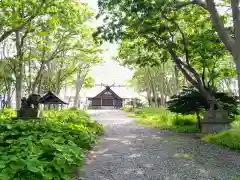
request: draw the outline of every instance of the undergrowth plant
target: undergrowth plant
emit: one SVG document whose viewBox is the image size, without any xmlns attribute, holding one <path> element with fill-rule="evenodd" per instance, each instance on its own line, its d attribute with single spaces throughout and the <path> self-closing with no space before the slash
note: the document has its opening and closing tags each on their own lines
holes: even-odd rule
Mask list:
<svg viewBox="0 0 240 180">
<path fill-rule="evenodd" d="M 0 179 L 5 180 L 16 179 L 47 180 L 70 179 L 76 167 L 80 167 L 82 165 L 85 151 L 91 149 L 97 139 L 103 132 L 103 126 L 92 120 L 87 113 L 77 110 L 66 110 L 62 111 L 48 111 L 43 113 L 46 117 L 46 121 L 42 120 L 15 120 L 0 121 Z"/>
<path fill-rule="evenodd" d="M 137 122 L 141 124 L 156 128 L 165 129 L 171 129 L 178 132 L 188 132 L 192 133 L 195 132 L 199 132 L 200 130 L 196 128 L 197 119 L 196 116 L 189 114 L 191 115 L 185 115 L 173 113 L 168 110 L 164 108 L 143 108 L 135 111 L 136 116 L 138 117 Z"/>
</svg>

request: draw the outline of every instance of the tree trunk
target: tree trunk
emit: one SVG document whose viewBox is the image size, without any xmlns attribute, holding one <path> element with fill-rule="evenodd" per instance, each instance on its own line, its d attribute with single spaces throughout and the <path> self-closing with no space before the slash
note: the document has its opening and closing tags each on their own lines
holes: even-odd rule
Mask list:
<svg viewBox="0 0 240 180">
<path fill-rule="evenodd" d="M 57 74 L 56 90 L 56 93 L 59 94 L 61 89 L 61 79 L 63 64 L 63 60 L 61 60 L 59 70 Z"/>
<path fill-rule="evenodd" d="M 80 69 L 77 75 L 76 86 L 75 96 L 74 101 L 74 107 L 76 107 L 76 109 L 79 105 L 79 95 L 82 84 L 81 79 L 81 71 Z"/>
<path fill-rule="evenodd" d="M 229 32 L 225 29 L 224 24 L 217 10 L 214 0 L 206 0 L 206 4 L 201 2 L 202 1 L 195 0 L 195 2 L 194 3 L 199 5 L 204 8 L 209 12 L 211 16 L 212 22 L 219 36 L 219 37 L 224 44 L 227 50 L 230 52 L 234 59 L 236 64 L 237 77 L 238 81 L 238 88 L 239 100 L 240 98 L 240 53 L 239 49 L 240 45 L 240 15 L 239 17 L 240 12 L 239 5 L 239 1 L 237 0 L 231 0 L 231 6 L 233 22 L 234 36 L 234 38 L 232 38 Z"/>
<path fill-rule="evenodd" d="M 188 64 L 186 64 L 183 62 L 181 60 L 176 54 L 172 48 L 171 46 L 168 46 L 169 53 L 171 54 L 172 58 L 172 59 L 177 66 L 178 68 L 183 74 L 190 83 L 199 91 L 210 105 L 214 105 L 213 104 L 219 107 L 221 106 L 215 97 L 210 94 L 211 93 L 207 91 L 204 86 L 199 75 L 193 67 Z M 191 74 L 188 73 L 190 72 Z"/>
<path fill-rule="evenodd" d="M 161 84 L 160 89 L 160 99 L 161 97 L 160 101 L 162 107 L 163 106 L 165 105 L 165 93 L 166 95 L 165 88 L 166 90 L 165 85 L 165 67 L 164 63 L 161 67 L 160 76 L 160 80 Z"/>
<path fill-rule="evenodd" d="M 20 110 L 21 104 L 22 94 L 23 78 L 23 55 L 21 45 L 21 39 L 19 30 L 17 30 L 15 34 L 16 34 L 16 46 L 18 62 L 17 63 L 16 80 L 16 85 L 15 83 L 16 91 L 16 109 L 19 110 Z"/>
<path fill-rule="evenodd" d="M 185 75 L 183 81 L 183 86 L 187 86 L 187 81 Z"/>
<path fill-rule="evenodd" d="M 153 82 L 152 83 L 152 88 L 154 100 L 154 107 L 157 108 L 158 106 L 158 99 L 156 91 L 156 88 Z"/>
<path fill-rule="evenodd" d="M 238 88 L 238 95 L 240 100 L 240 55 L 238 60 L 236 60 L 236 68 L 237 74 Z"/>
<path fill-rule="evenodd" d="M 31 76 L 31 60 L 28 60 L 28 74 L 29 72 L 28 77 L 29 82 L 28 93 L 30 96 L 31 92 L 32 83 Z"/>
<path fill-rule="evenodd" d="M 155 108 L 158 107 L 158 100 L 156 90 L 155 84 L 154 84 L 152 76 L 150 71 L 148 67 L 147 72 L 148 76 L 151 90 L 153 95 L 154 103 L 153 103 Z"/>
<path fill-rule="evenodd" d="M 157 99 L 156 90 L 154 86 L 153 82 L 150 82 L 151 91 L 153 96 L 154 102 L 152 102 L 154 108 L 155 107 L 156 109 L 157 105 Z"/>
<path fill-rule="evenodd" d="M 179 71 L 176 65 L 175 64 L 174 68 L 175 82 L 175 86 L 174 93 L 175 95 L 178 91 L 179 87 Z"/>
<path fill-rule="evenodd" d="M 152 89 L 149 84 L 150 99 L 150 107 L 154 107 L 153 98 L 152 93 L 153 95 L 152 91 Z"/>
<path fill-rule="evenodd" d="M 147 89 L 147 98 L 149 106 L 150 108 L 152 106 L 151 93 L 151 91 L 149 87 Z"/>
<path fill-rule="evenodd" d="M 7 107 L 11 107 L 11 103 L 12 105 L 11 101 L 12 91 L 11 83 L 9 83 L 8 86 L 7 99 Z"/>
<path fill-rule="evenodd" d="M 42 82 L 42 77 L 40 75 L 39 80 L 37 92 L 39 94 L 41 94 L 41 90 Z M 49 88 L 49 90 L 50 90 L 50 89 Z M 35 92 L 35 91 L 34 90 L 34 92 Z"/>
<path fill-rule="evenodd" d="M 37 86 L 39 82 L 42 75 L 42 71 L 44 70 L 44 66 L 45 64 L 42 60 L 40 67 L 40 68 L 37 73 L 36 77 L 33 83 L 32 84 L 32 93 L 36 93 Z"/>
<path fill-rule="evenodd" d="M 59 96 L 60 91 L 60 87 L 61 81 L 60 83 L 61 75 L 61 70 L 59 70 L 57 74 L 57 78 L 56 87 L 56 92 Z"/>
<path fill-rule="evenodd" d="M 201 118 L 198 111 L 197 113 L 196 111 L 197 121 L 197 128 L 201 130 Z"/>
</svg>

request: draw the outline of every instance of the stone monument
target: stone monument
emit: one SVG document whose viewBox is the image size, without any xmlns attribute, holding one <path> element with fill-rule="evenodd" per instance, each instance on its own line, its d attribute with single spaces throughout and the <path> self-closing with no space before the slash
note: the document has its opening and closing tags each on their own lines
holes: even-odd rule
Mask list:
<svg viewBox="0 0 240 180">
<path fill-rule="evenodd" d="M 205 112 L 204 118 L 202 121 L 201 125 L 202 129 L 202 133 L 212 133 L 221 131 L 226 130 L 231 128 L 230 124 L 231 122 L 228 116 L 228 111 L 225 110 L 220 107 L 216 108 L 217 107 L 213 104 L 212 104 L 209 110 Z"/>
<path fill-rule="evenodd" d="M 28 98 L 24 97 L 21 100 L 21 107 L 19 111 L 17 113 L 17 119 L 26 119 L 24 120 L 31 119 L 35 119 L 40 118 L 40 115 L 41 113 L 39 109 L 39 105 L 40 95 L 36 94 L 30 94 Z"/>
</svg>

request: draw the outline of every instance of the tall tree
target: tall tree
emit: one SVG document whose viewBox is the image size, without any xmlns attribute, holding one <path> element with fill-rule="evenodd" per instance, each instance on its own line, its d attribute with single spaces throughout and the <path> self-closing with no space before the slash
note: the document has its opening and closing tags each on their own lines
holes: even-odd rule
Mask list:
<svg viewBox="0 0 240 180">
<path fill-rule="evenodd" d="M 1 1 L 1 12 L 3 15 L 0 20 L 0 43 L 10 38 L 11 38 L 16 47 L 16 53 L 15 51 L 14 61 L 12 61 L 14 73 L 16 80 L 15 86 L 16 88 L 16 106 L 18 111 L 20 107 L 20 101 L 22 96 L 24 84 L 24 75 L 26 75 L 25 68 L 27 63 L 29 67 L 28 76 L 29 82 L 34 92 L 36 88 L 36 82 L 38 83 L 39 76 L 41 79 L 42 71 L 49 61 L 49 59 L 54 59 L 50 56 L 53 55 L 55 59 L 59 52 L 59 46 L 51 46 L 55 42 L 54 36 L 59 36 L 59 32 L 64 31 L 72 35 L 71 29 L 76 30 L 76 27 L 81 27 L 92 14 L 86 4 L 75 0 L 53 1 L 45 0 L 47 1 L 21 0 L 18 1 Z M 35 82 L 31 82 L 30 77 L 32 73 L 31 68 L 33 62 L 26 63 L 26 60 L 34 56 L 37 60 L 37 56 L 41 60 L 40 73 Z M 61 48 L 65 46 L 63 44 L 57 43 Z M 34 41 L 36 41 L 37 49 L 33 45 Z M 36 49 L 40 50 L 41 54 L 37 54 Z M 47 56 L 49 51 L 53 51 L 51 55 Z M 81 36 L 81 33 L 77 34 Z"/>
<path fill-rule="evenodd" d="M 193 9 L 197 7 L 201 12 L 208 12 L 210 15 L 212 23 L 219 37 L 225 46 L 226 49 L 232 56 L 236 66 L 237 77 L 238 81 L 238 90 L 240 93 L 240 53 L 238 50 L 240 43 L 240 17 L 239 0 L 222 1 L 206 0 L 198 0 L 176 1 L 155 1 L 157 0 L 147 1 L 142 0 L 131 2 L 133 1 L 127 0 L 122 1 L 118 0 L 113 2 L 109 0 L 99 0 L 99 5 L 101 14 L 112 13 L 113 16 L 107 16 L 106 22 L 109 22 L 109 17 L 114 17 L 116 21 L 112 21 L 112 25 L 116 28 L 121 24 L 124 24 L 130 20 L 138 19 L 138 20 L 142 21 L 143 17 L 143 13 L 145 17 L 149 17 L 153 14 L 157 15 L 159 18 L 163 18 L 171 16 L 170 20 L 183 11 L 187 12 L 186 15 L 189 19 L 193 18 L 194 20 L 197 14 L 199 19 L 204 19 L 202 20 L 209 21 L 208 16 L 191 11 L 189 13 L 189 7 Z M 130 18 L 127 12 L 131 11 L 135 15 Z M 196 24 L 201 30 L 205 27 L 201 25 Z M 122 28 L 117 32 L 122 33 L 124 28 Z M 123 18 L 121 19 L 117 18 L 120 14 Z M 231 12 L 226 14 L 226 9 Z M 188 23 L 187 27 L 190 28 L 192 27 Z M 145 9 L 144 14 L 142 9 Z M 119 24 L 116 24 L 117 21 Z M 222 13 L 225 12 L 225 14 Z"/>
<path fill-rule="evenodd" d="M 201 78 L 201 74 L 193 66 L 195 58 L 193 49 L 194 39 L 195 38 L 206 33 L 211 34 L 217 48 L 221 49 L 221 51 L 213 51 L 218 52 L 218 56 L 222 56 L 226 54 L 220 42 L 212 30 L 211 23 L 203 18 L 207 16 L 207 13 L 193 6 L 187 7 L 189 13 L 194 14 L 195 22 L 187 16 L 185 15 L 186 11 L 166 13 L 163 1 L 151 1 L 153 2 L 139 1 L 131 2 L 128 0 L 124 1 L 115 1 L 111 4 L 109 1 L 99 2 L 101 14 L 107 15 L 105 19 L 106 23 L 105 25 L 99 28 L 98 34 L 100 34 L 108 40 L 128 39 L 133 40 L 137 37 L 142 37 L 145 42 L 144 47 L 150 50 L 155 49 L 163 50 L 163 54 L 167 54 L 171 56 L 173 61 L 189 82 L 197 89 L 201 92 L 208 101 L 217 104 L 219 104 L 209 91 L 209 87 L 206 87 L 205 80 Z M 196 43 L 200 44 L 204 42 L 204 46 L 200 46 L 201 51 L 207 51 L 211 52 L 208 47 L 214 48 L 215 47 L 210 45 L 210 41 L 205 38 L 205 41 L 198 41 Z M 202 29 L 196 28 L 196 23 L 204 28 Z M 191 28 L 188 27 L 190 23 Z M 157 61 L 153 62 L 157 64 Z"/>
</svg>

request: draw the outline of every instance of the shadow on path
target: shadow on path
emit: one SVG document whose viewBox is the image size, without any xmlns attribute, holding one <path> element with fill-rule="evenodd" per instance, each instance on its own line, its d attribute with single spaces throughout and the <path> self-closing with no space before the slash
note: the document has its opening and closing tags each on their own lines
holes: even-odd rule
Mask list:
<svg viewBox="0 0 240 180">
<path fill-rule="evenodd" d="M 203 143 L 199 139 L 195 139 L 188 137 L 179 136 L 171 132 L 147 128 L 136 124 L 134 118 L 128 118 L 124 112 L 116 110 L 97 110 L 93 111 L 90 111 L 94 119 L 105 125 L 106 132 L 99 144 L 88 156 L 86 160 L 85 173 L 84 180 L 145 180 L 149 179 L 154 180 L 235 180 L 240 180 L 240 154 L 231 150 L 217 146 Z"/>
</svg>

